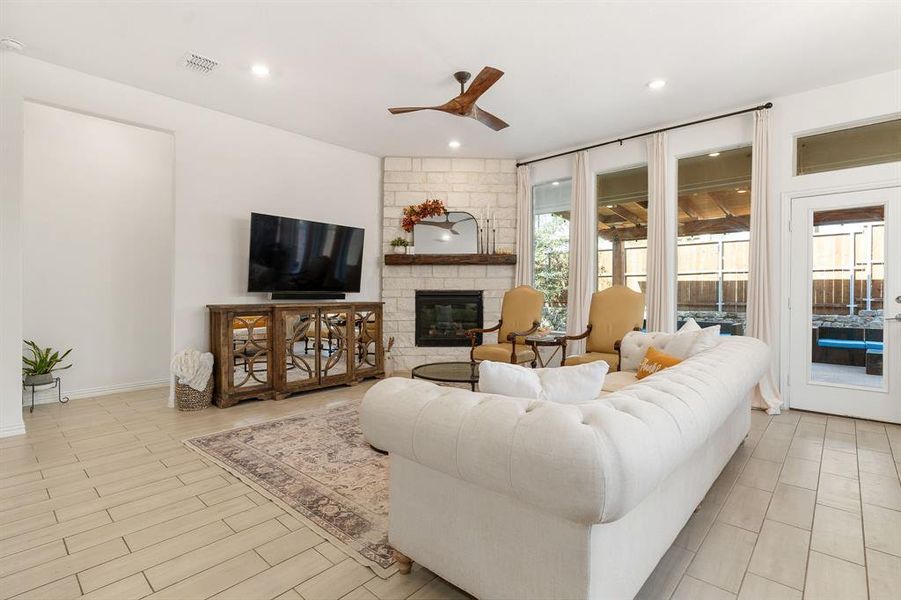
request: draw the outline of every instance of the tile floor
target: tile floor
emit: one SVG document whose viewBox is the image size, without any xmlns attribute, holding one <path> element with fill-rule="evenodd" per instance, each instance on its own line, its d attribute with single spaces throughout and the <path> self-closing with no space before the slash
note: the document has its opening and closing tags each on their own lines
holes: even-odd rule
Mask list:
<svg viewBox="0 0 901 600">
<path fill-rule="evenodd" d="M 466 595 L 417 564 L 412 575 L 380 579 L 234 477 L 182 446 L 181 439 L 273 418 L 363 395 L 369 384 L 311 394 L 279 402 L 247 402 L 226 410 L 179 413 L 165 407 L 165 390 L 153 390 L 40 406 L 30 415 L 25 411 L 28 434 L 0 440 L 0 598 L 53 600 L 82 597 L 100 599 L 325 599 L 462 598 Z M 795 412 L 772 418 L 754 411 L 752 431 L 639 594 L 641 599 L 811 599 L 898 598 L 901 587 L 901 430 L 899 426 Z"/>
</svg>

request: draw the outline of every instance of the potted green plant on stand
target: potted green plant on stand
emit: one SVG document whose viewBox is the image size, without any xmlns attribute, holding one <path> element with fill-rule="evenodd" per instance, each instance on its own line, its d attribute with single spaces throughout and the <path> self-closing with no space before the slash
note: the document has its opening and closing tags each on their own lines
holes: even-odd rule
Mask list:
<svg viewBox="0 0 901 600">
<path fill-rule="evenodd" d="M 403 254 L 407 252 L 407 247 L 409 246 L 409 242 L 405 239 L 401 237 L 397 237 L 390 241 L 390 244 L 392 247 L 395 254 Z"/>
<path fill-rule="evenodd" d="M 72 364 L 59 366 L 62 361 L 69 355 L 72 349 L 66 350 L 62 355 L 51 348 L 42 349 L 34 341 L 24 341 L 30 356 L 23 354 L 23 381 L 25 385 L 42 385 L 54 383 L 53 372 L 70 368 Z"/>
</svg>

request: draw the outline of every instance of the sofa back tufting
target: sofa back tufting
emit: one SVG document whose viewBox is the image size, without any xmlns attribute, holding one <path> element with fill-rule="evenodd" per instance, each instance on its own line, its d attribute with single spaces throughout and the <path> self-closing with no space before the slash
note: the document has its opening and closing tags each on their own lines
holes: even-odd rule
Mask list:
<svg viewBox="0 0 901 600">
<path fill-rule="evenodd" d="M 456 478 L 508 495 L 574 522 L 586 524 L 613 522 L 629 512 L 685 460 L 744 402 L 750 407 L 748 396 L 769 366 L 768 346 L 755 339 L 735 336 L 725 340 L 716 347 L 591 403 L 573 405 L 477 393 L 418 380 L 391 378 L 374 385 L 366 394 L 360 411 L 363 434 L 373 445 Z"/>
</svg>

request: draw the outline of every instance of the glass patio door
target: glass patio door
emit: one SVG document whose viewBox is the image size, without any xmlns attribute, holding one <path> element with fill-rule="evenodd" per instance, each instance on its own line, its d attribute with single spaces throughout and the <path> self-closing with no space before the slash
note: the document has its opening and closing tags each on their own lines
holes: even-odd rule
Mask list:
<svg viewBox="0 0 901 600">
<path fill-rule="evenodd" d="M 881 189 L 796 198 L 792 202 L 790 317 L 791 321 L 789 371 L 790 404 L 792 408 L 892 422 L 901 423 L 901 187 L 886 187 Z"/>
</svg>

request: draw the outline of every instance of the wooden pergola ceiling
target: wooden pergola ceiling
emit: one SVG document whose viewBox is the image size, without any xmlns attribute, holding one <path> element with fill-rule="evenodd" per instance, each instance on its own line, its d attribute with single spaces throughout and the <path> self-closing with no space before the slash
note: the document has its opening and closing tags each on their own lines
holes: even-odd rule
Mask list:
<svg viewBox="0 0 901 600">
<path fill-rule="evenodd" d="M 750 148 L 741 148 L 724 152 L 715 157 L 704 155 L 679 160 L 679 178 L 678 205 L 679 235 L 684 236 L 738 232 L 749 230 L 750 200 Z M 647 167 L 640 167 L 598 176 L 598 236 L 611 241 L 645 239 L 647 235 Z"/>
</svg>

